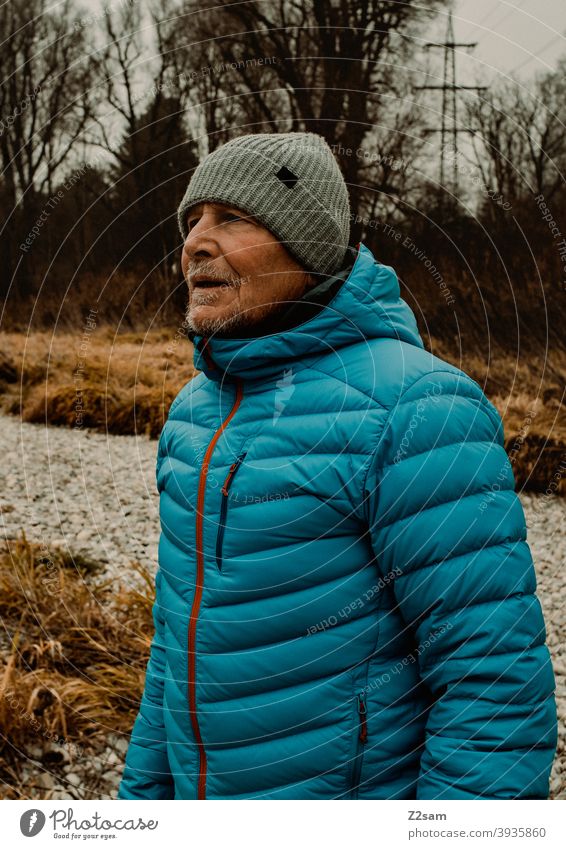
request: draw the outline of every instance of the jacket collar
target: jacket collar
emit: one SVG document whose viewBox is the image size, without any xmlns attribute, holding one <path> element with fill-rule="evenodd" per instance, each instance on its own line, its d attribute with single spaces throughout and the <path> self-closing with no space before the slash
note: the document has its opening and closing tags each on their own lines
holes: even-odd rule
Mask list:
<svg viewBox="0 0 566 849">
<path fill-rule="evenodd" d="M 401 297 L 397 276 L 391 267 L 379 263 L 368 248 L 360 242 L 355 261 L 346 279 L 329 302 L 312 317 L 306 321 L 275 333 L 245 338 L 226 338 L 191 335 L 194 345 L 194 365 L 210 379 L 220 381 L 238 378 L 246 380 L 266 379 L 281 374 L 294 361 L 320 357 L 326 352 L 373 338 L 384 337 L 396 338 L 424 349 L 413 311 Z"/>
</svg>

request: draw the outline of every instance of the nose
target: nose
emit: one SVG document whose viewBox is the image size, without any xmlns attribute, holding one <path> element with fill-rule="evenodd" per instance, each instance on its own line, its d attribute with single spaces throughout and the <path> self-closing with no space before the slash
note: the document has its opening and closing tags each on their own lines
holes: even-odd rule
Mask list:
<svg viewBox="0 0 566 849">
<path fill-rule="evenodd" d="M 189 262 L 198 259 L 212 259 L 220 256 L 220 249 L 217 240 L 215 226 L 216 222 L 213 214 L 205 212 L 203 212 L 196 223 L 191 228 L 184 243 L 182 251 L 182 267 L 186 278 Z"/>
</svg>

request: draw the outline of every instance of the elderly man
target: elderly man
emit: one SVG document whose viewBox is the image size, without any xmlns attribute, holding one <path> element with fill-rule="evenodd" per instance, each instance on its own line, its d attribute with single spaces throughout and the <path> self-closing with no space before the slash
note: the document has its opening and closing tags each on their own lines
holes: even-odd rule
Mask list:
<svg viewBox="0 0 566 849">
<path fill-rule="evenodd" d="M 504 446 L 502 420 L 477 383 L 456 367 L 427 352 L 391 267 L 381 264 L 364 244 L 350 245 L 348 190 L 328 144 L 315 133 L 246 135 L 232 140 L 206 157 L 196 169 L 178 212 L 184 242 L 182 264 L 189 288 L 188 320 L 199 374 L 175 398 L 159 442 L 157 466 L 161 527 L 154 613 L 155 628 L 142 702 L 132 734 L 119 795 L 123 799 L 470 799 L 546 798 L 556 738 L 554 682 L 523 513 Z"/>
</svg>

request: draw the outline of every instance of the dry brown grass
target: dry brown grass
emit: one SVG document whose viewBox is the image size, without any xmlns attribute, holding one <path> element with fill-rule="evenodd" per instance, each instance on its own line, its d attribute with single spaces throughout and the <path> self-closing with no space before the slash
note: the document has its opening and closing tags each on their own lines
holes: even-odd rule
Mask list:
<svg viewBox="0 0 566 849">
<path fill-rule="evenodd" d="M 150 334 L 125 333 L 117 337 L 109 329 L 96 329 L 92 333 L 80 331 L 79 335 L 39 333 L 28 335 L 15 333 L 3 334 L 0 339 L 0 390 L 5 410 L 21 416 L 26 421 L 73 427 L 90 427 L 100 431 L 116 434 L 139 433 L 157 437 L 162 427 L 173 399 L 181 388 L 194 374 L 191 343 L 174 332 L 156 331 Z"/>
<path fill-rule="evenodd" d="M 98 328 L 87 335 L 86 348 L 81 349 L 83 335 L 36 333 L 29 335 L 13 333 L 0 335 L 0 396 L 5 410 L 21 416 L 26 421 L 73 427 L 79 425 L 114 434 L 143 433 L 155 438 L 159 435 L 172 401 L 181 387 L 194 376 L 192 346 L 180 332 L 157 330 L 147 333 L 124 333 L 116 336 L 112 329 Z M 503 417 L 507 450 L 511 454 L 518 487 L 544 492 L 554 478 L 557 493 L 566 494 L 566 423 L 564 413 L 566 353 L 558 351 L 544 356 L 518 360 L 503 353 L 494 353 L 488 366 L 484 358 L 472 354 L 460 361 L 447 343 L 432 339 L 427 344 L 437 355 L 459 366 L 480 383 Z"/>
<path fill-rule="evenodd" d="M 145 580 L 143 592 L 95 580 L 99 564 L 28 542 L 24 536 L 18 540 L 4 541 L 0 547 L 0 614 L 3 626 L 0 641 L 0 778 L 3 798 L 35 798 L 35 794 L 22 777 L 22 767 L 28 760 L 26 749 L 56 742 L 70 749 L 92 750 L 111 732 L 129 733 L 139 707 L 153 627 L 151 611 L 154 596 L 152 578 L 140 567 L 133 564 Z"/>
<path fill-rule="evenodd" d="M 446 346 L 435 340 L 433 346 L 434 353 L 462 368 L 482 386 L 487 396 L 497 408 L 503 419 L 506 449 L 511 459 L 518 488 L 531 491 L 546 492 L 551 485 L 550 494 L 566 495 L 566 420 L 565 411 L 566 389 L 566 352 L 555 351 L 543 358 L 516 359 L 508 355 L 498 354 L 489 365 L 478 356 L 468 356 L 464 362 L 458 362 Z"/>
</svg>

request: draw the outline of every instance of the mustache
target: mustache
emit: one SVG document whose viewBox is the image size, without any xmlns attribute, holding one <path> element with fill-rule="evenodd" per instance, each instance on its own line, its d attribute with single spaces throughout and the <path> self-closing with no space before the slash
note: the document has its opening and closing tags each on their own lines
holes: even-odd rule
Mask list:
<svg viewBox="0 0 566 849">
<path fill-rule="evenodd" d="M 187 278 L 190 282 L 196 275 L 204 277 L 208 280 L 212 280 L 230 287 L 238 287 L 249 278 L 237 275 L 229 272 L 221 274 L 215 269 L 212 262 L 199 262 L 201 263 L 190 262 L 187 271 Z"/>
</svg>

